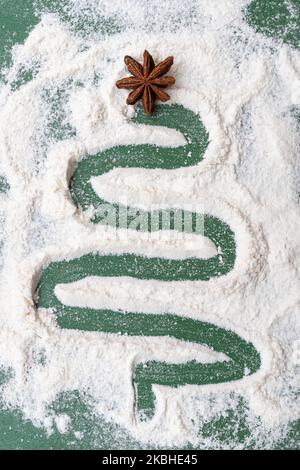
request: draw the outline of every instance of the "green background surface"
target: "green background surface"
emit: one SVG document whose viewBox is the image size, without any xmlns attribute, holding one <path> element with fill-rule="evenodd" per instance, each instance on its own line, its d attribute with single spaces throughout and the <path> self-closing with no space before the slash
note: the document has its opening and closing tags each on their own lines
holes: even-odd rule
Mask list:
<svg viewBox="0 0 300 470">
<path fill-rule="evenodd" d="M 55 429 L 50 436 L 24 419 L 19 411 L 3 408 L 0 415 L 0 449 L 66 449 L 70 448 L 81 449 L 126 449 L 147 448 L 131 438 L 125 430 L 94 415 L 91 400 L 75 391 L 59 397 L 51 407 L 54 413 L 66 413 L 71 417 L 72 425 L 66 434 L 60 434 Z M 104 35 L 119 31 L 122 27 L 115 18 L 90 17 L 86 11 L 81 17 L 72 18 L 72 11 L 65 7 L 71 2 L 66 1 L 59 1 L 4 0 L 0 0 L 0 60 L 2 64 L 2 71 L 9 65 L 11 58 L 11 49 L 14 44 L 23 41 L 31 29 L 39 20 L 37 12 L 43 7 L 59 13 L 60 17 L 70 25 L 76 34 L 88 34 L 93 29 Z M 293 47 L 299 47 L 300 42 L 300 28 L 299 15 L 291 15 L 286 2 L 282 0 L 257 0 L 252 2 L 245 12 L 245 18 L 251 26 L 260 34 L 275 38 L 278 43 L 286 43 Z M 222 417 L 204 425 L 199 432 L 203 436 L 213 436 L 215 440 L 215 447 L 227 446 L 233 448 L 241 445 L 245 448 L 263 448 L 266 444 L 263 439 L 259 442 L 254 442 L 251 436 L 251 427 L 247 420 L 246 405 L 241 399 L 238 407 L 234 409 L 228 409 Z M 288 433 L 284 440 L 278 441 L 272 448 L 285 449 L 300 449 L 300 427 L 299 422 L 292 423 Z M 1 371 L 0 376 L 0 383 L 9 380 L 9 371 Z M 15 86 L 19 86 L 31 77 L 26 71 Z M 290 2 L 299 14 L 299 0 L 294 0 Z M 9 190 L 2 177 L 0 183 L 2 190 Z M 75 437 L 75 431 L 82 431 L 82 440 Z"/>
<path fill-rule="evenodd" d="M 155 395 L 152 388 L 153 384 L 175 387 L 190 384 L 214 384 L 243 379 L 246 370 L 254 374 L 261 366 L 260 355 L 252 344 L 248 343 L 236 334 L 215 325 L 167 313 L 151 315 L 140 312 L 125 312 L 72 307 L 65 307 L 54 294 L 56 284 L 74 282 L 86 276 L 129 276 L 133 278 L 165 281 L 206 280 L 225 275 L 233 269 L 236 257 L 236 246 L 234 234 L 228 224 L 211 215 L 185 211 L 176 207 L 147 212 L 137 207 L 128 207 L 102 200 L 91 186 L 91 177 L 102 175 L 116 168 L 175 169 L 194 166 L 203 160 L 209 141 L 209 135 L 199 116 L 178 104 L 166 105 L 157 105 L 153 116 L 146 116 L 139 105 L 132 121 L 137 124 L 174 128 L 185 137 L 185 145 L 175 147 L 148 145 L 113 146 L 95 155 L 88 155 L 79 162 L 71 179 L 70 188 L 74 202 L 81 211 L 93 207 L 97 211 L 90 219 L 95 224 L 103 224 L 125 229 L 152 232 L 164 229 L 204 235 L 210 239 L 217 248 L 218 254 L 207 259 L 191 258 L 180 260 L 153 257 L 149 258 L 131 253 L 117 255 L 113 254 L 90 253 L 79 258 L 51 263 L 41 275 L 38 290 L 38 306 L 55 309 L 59 326 L 63 328 L 138 336 L 173 337 L 181 341 L 203 344 L 228 356 L 229 361 L 204 364 L 195 361 L 179 364 L 152 361 L 136 364 L 134 370 L 134 391 L 135 397 L 133 409 L 137 416 L 147 420 L 155 415 Z M 110 218 L 106 216 L 109 207 Z"/>
</svg>

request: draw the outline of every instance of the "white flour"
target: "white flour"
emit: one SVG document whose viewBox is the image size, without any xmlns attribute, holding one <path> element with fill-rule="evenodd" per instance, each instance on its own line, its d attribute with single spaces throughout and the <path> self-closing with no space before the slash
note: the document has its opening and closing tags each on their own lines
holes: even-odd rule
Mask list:
<svg viewBox="0 0 300 470">
<path fill-rule="evenodd" d="M 217 0 L 173 3 L 167 24 L 168 2 L 152 2 L 153 26 L 151 33 L 143 29 L 147 15 L 145 3 L 128 0 L 124 2 L 101 2 L 105 14 L 118 13 L 122 19 L 140 27 L 100 40 L 75 36 L 56 16 L 46 14 L 29 35 L 24 45 L 15 47 L 13 64 L 7 75 L 10 84 L 15 82 L 22 67 L 39 63 L 38 71 L 32 80 L 15 90 L 3 84 L 0 90 L 0 170 L 10 183 L 10 191 L 0 198 L 0 222 L 4 218 L 0 287 L 1 308 L 0 363 L 14 370 L 13 378 L 3 387 L 4 402 L 20 409 L 36 425 L 67 432 L 70 419 L 66 414 L 54 418 L 46 409 L 60 392 L 71 390 L 87 391 L 94 401 L 96 412 L 122 425 L 140 441 L 179 447 L 188 441 L 203 447 L 213 445 L 211 438 L 198 437 L 201 424 L 235 406 L 239 394 L 249 405 L 249 421 L 254 438 L 275 441 L 288 423 L 299 416 L 300 318 L 300 279 L 298 259 L 300 255 L 299 156 L 299 130 L 290 109 L 300 107 L 300 54 L 287 46 L 270 47 L 273 41 L 254 32 L 243 19 L 242 8 L 249 2 L 241 0 Z M 186 236 L 184 241 L 164 235 L 153 237 L 133 231 L 124 232 L 90 224 L 76 209 L 70 198 L 67 179 L 76 161 L 84 156 L 118 144 L 152 143 L 177 146 L 183 143 L 183 137 L 173 130 L 135 126 L 128 118 L 134 110 L 125 104 L 126 93 L 115 88 L 115 81 L 126 75 L 122 59 L 127 53 L 139 59 L 145 47 L 159 60 L 174 53 L 175 63 L 172 71 L 177 83 L 170 91 L 173 101 L 200 113 L 211 142 L 203 160 L 198 166 L 174 171 L 119 169 L 93 180 L 93 188 L 109 202 L 126 202 L 143 207 L 194 204 L 228 223 L 236 235 L 237 257 L 235 268 L 229 275 L 206 282 L 169 282 L 88 278 L 71 285 L 57 285 L 56 295 L 65 305 L 116 308 L 155 313 L 167 311 L 209 322 L 231 329 L 253 343 L 261 354 L 262 366 L 258 373 L 240 382 L 205 386 L 187 386 L 176 389 L 154 386 L 158 400 L 154 419 L 146 423 L 136 423 L 132 411 L 131 363 L 138 358 L 178 362 L 190 359 L 213 362 L 224 357 L 205 348 L 169 339 L 128 337 L 62 330 L 57 327 L 51 313 L 34 309 L 33 294 L 42 268 L 52 261 L 79 256 L 100 249 L 112 253 L 131 252 L 167 257 L 212 256 L 216 249 L 209 240 Z M 76 130 L 76 137 L 68 136 L 58 143 L 47 131 L 52 108 L 46 94 L 61 86 L 66 88 L 64 102 L 66 119 Z M 183 28 L 170 33 L 173 15 L 180 12 Z M 197 5 L 193 23 L 188 27 L 191 4 Z M 45 359 L 41 363 L 35 359 L 41 353 Z M 160 31 L 164 18 L 167 31 Z M 76 1 L 73 8 L 80 8 L 82 2 Z"/>
</svg>

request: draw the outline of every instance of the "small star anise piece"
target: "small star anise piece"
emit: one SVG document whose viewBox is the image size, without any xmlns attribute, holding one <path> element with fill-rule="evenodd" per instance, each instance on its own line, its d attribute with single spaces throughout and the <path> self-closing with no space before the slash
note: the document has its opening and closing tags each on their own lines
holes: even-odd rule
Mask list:
<svg viewBox="0 0 300 470">
<path fill-rule="evenodd" d="M 169 101 L 170 97 L 163 89 L 174 84 L 175 82 L 175 78 L 171 76 L 164 76 L 170 69 L 173 64 L 173 55 L 167 58 L 155 66 L 154 60 L 146 49 L 143 56 L 143 65 L 139 64 L 136 60 L 129 56 L 125 56 L 124 60 L 127 67 L 132 76 L 124 78 L 116 82 L 116 86 L 121 89 L 132 89 L 127 98 L 127 104 L 133 105 L 141 98 L 145 114 L 149 115 L 153 114 L 156 98 L 163 102 Z"/>
</svg>

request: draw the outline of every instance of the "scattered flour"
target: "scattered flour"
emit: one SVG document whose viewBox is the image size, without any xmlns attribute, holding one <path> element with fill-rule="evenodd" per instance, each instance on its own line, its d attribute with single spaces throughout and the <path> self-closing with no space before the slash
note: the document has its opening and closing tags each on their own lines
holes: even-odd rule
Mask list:
<svg viewBox="0 0 300 470">
<path fill-rule="evenodd" d="M 0 147 L 1 173 L 9 181 L 10 191 L 0 197 L 0 234 L 3 240 L 1 263 L 0 294 L 1 302 L 0 363 L 14 371 L 13 377 L 3 388 L 4 402 L 21 410 L 37 426 L 49 426 L 49 406 L 59 393 L 71 390 L 85 391 L 92 397 L 96 412 L 122 425 L 140 441 L 179 447 L 188 441 L 203 447 L 211 444 L 209 438 L 199 437 L 200 424 L 221 415 L 230 406 L 236 406 L 237 395 L 242 396 L 248 404 L 254 439 L 268 436 L 269 442 L 278 438 L 278 431 L 299 416 L 300 320 L 300 276 L 299 272 L 300 240 L 299 180 L 294 170 L 299 159 L 299 132 L 291 110 L 300 106 L 300 53 L 285 45 L 272 48 L 272 40 L 257 34 L 244 22 L 242 9 L 249 2 L 242 0 L 222 0 L 174 2 L 169 17 L 182 12 L 182 26 L 176 31 L 160 29 L 160 18 L 168 18 L 167 2 L 152 1 L 154 26 L 150 32 L 146 27 L 147 8 L 145 2 L 102 2 L 104 14 L 121 14 L 136 26 L 112 36 L 87 40 L 71 31 L 54 14 L 45 14 L 23 44 L 14 48 L 13 63 L 0 90 Z M 157 358 L 179 362 L 191 359 L 212 362 L 223 357 L 205 348 L 169 339 L 130 337 L 59 330 L 51 312 L 35 311 L 33 296 L 41 270 L 51 261 L 74 257 L 97 250 L 116 253 L 133 252 L 166 257 L 212 256 L 216 249 L 208 239 L 196 240 L 191 235 L 177 241 L 164 234 L 158 238 L 135 232 L 124 232 L 90 224 L 71 202 L 67 182 L 77 161 L 84 156 L 118 144 L 155 143 L 159 145 L 182 145 L 182 136 L 173 130 L 136 126 L 128 120 L 134 111 L 125 104 L 126 93 L 116 89 L 115 81 L 125 75 L 123 58 L 127 53 L 139 59 L 146 46 L 158 61 L 171 53 L 176 57 L 172 71 L 177 81 L 171 92 L 172 100 L 200 113 L 211 141 L 203 161 L 195 167 L 173 171 L 117 170 L 93 180 L 93 188 L 110 202 L 139 203 L 140 207 L 193 204 L 226 221 L 235 232 L 237 245 L 237 264 L 228 276 L 206 282 L 178 282 L 138 281 L 126 277 L 121 280 L 89 277 L 70 285 L 59 284 L 56 288 L 56 296 L 67 305 L 101 308 L 123 308 L 154 313 L 169 311 L 232 329 L 255 345 L 262 357 L 262 366 L 258 373 L 240 382 L 205 386 L 187 386 L 176 389 L 155 386 L 158 402 L 154 419 L 147 423 L 136 423 L 132 411 L 131 368 L 138 358 Z M 59 139 L 47 132 L 52 107 L 47 92 L 64 88 L 62 129 L 67 120 L 72 131 Z M 20 68 L 38 62 L 37 72 L 31 81 L 19 87 L 9 87 L 17 81 Z M 70 425 L 68 415 L 58 415 L 53 422 L 61 433 L 67 432 Z M 195 4 L 195 23 L 188 24 L 190 4 Z M 80 8 L 81 2 L 76 1 L 73 9 Z M 36 360 L 42 352 L 44 361 Z"/>
</svg>

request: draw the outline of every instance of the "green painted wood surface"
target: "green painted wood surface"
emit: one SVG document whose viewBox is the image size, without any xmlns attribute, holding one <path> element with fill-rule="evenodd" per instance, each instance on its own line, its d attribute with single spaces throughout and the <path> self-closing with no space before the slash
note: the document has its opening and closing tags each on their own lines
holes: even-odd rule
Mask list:
<svg viewBox="0 0 300 470">
<path fill-rule="evenodd" d="M 3 408 L 0 414 L 0 449 L 37 449 L 48 448 L 57 449 L 61 448 L 92 449 L 133 449 L 141 447 L 140 443 L 136 442 L 124 430 L 94 416 L 88 398 L 75 392 L 59 397 L 52 407 L 55 413 L 68 413 L 71 419 L 72 425 L 69 432 L 62 436 L 56 431 L 50 436 L 24 419 L 19 411 Z M 78 34 L 86 34 L 93 29 L 101 29 L 101 34 L 111 34 L 122 29 L 115 18 L 99 18 L 91 23 L 85 11 L 79 21 L 74 19 L 63 7 L 71 3 L 66 0 L 61 1 L 51 0 L 13 0 L 0 0 L 0 58 L 2 71 L 10 62 L 12 45 L 23 41 L 31 29 L 38 21 L 39 16 L 38 12 L 41 7 L 46 7 L 51 11 L 57 11 L 63 20 L 72 24 L 74 31 Z M 299 18 L 289 12 L 286 7 L 287 3 L 283 0 L 254 0 L 245 11 L 245 19 L 257 33 L 275 38 L 279 43 L 284 42 L 294 47 L 299 47 Z M 246 449 L 264 447 L 264 439 L 257 443 L 251 437 L 251 427 L 247 417 L 247 405 L 241 399 L 238 408 L 226 410 L 223 416 L 208 423 L 198 430 L 202 436 L 213 436 L 216 443 L 234 448 L 240 444 Z M 291 424 L 290 429 L 285 439 L 274 444 L 274 448 L 283 449 L 300 449 L 300 424 L 298 420 Z M 10 379 L 7 371 L 0 372 L 0 384 Z M 9 187 L 4 179 L 1 180 L 2 191 L 9 191 Z M 293 8 L 299 8 L 299 0 L 292 0 Z M 82 431 L 82 438 L 75 437 L 74 431 Z M 24 82 L 31 78 L 25 74 Z"/>
</svg>

